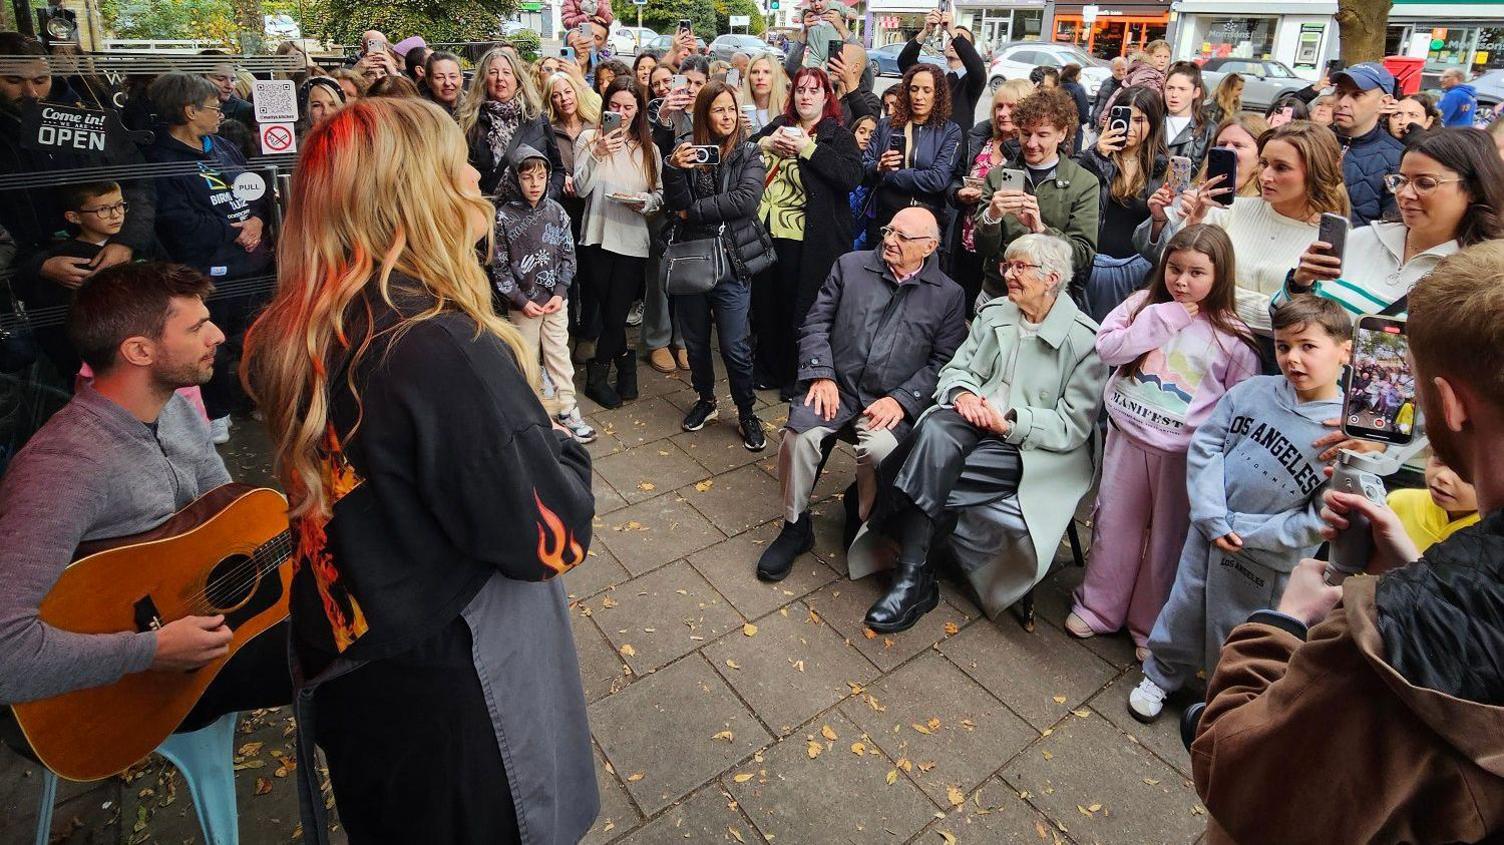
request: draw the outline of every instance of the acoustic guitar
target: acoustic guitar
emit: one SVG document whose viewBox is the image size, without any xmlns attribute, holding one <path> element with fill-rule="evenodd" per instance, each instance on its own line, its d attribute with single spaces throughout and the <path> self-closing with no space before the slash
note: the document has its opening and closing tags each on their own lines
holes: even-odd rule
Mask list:
<svg viewBox="0 0 1504 845">
<path fill-rule="evenodd" d="M 203 495 L 153 531 L 84 545 L 40 605 L 39 616 L 44 623 L 66 631 L 90 634 L 153 630 L 184 616 L 222 614 L 233 635 L 227 654 L 196 670 L 185 672 L 146 671 L 128 674 L 111 684 L 14 705 L 15 718 L 41 762 L 61 777 L 77 781 L 97 780 L 120 772 L 147 756 L 180 725 L 226 662 L 248 642 L 287 617 L 294 543 L 288 529 L 287 502 L 278 491 L 229 483 Z"/>
</svg>

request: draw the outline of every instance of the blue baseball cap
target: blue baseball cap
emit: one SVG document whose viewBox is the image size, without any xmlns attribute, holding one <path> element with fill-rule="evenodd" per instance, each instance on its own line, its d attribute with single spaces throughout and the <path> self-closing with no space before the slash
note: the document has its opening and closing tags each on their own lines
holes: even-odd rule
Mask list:
<svg viewBox="0 0 1504 845">
<path fill-rule="evenodd" d="M 1395 82 L 1393 75 L 1379 62 L 1365 62 L 1345 68 L 1332 76 L 1330 81 L 1335 84 L 1344 77 L 1350 80 L 1359 90 L 1366 91 L 1377 88 L 1387 93 L 1393 93 Z"/>
</svg>

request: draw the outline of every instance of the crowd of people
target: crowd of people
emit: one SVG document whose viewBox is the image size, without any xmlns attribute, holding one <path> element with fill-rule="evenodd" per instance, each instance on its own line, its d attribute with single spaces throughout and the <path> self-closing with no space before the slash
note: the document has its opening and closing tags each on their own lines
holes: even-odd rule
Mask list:
<svg viewBox="0 0 1504 845">
<path fill-rule="evenodd" d="M 1435 634 L 1383 620 L 1427 588 L 1415 570 L 1495 572 L 1472 611 L 1499 607 L 1498 489 L 1478 474 L 1499 459 L 1473 440 L 1499 434 L 1499 339 L 1497 280 L 1504 277 L 1504 144 L 1462 121 L 1468 94 L 1400 97 L 1381 63 L 1352 65 L 1261 114 L 1243 110 L 1235 73 L 1208 92 L 1199 69 L 1158 41 L 1119 62 L 1092 102 L 1071 65 L 998 85 L 978 123 L 985 72 L 968 30 L 937 10 L 899 56 L 903 79 L 879 97 L 843 6 L 814 0 L 788 57 L 709 63 L 683 28 L 668 51 L 620 62 L 608 49 L 609 11 L 574 9 L 563 54 L 530 62 L 504 42 L 472 58 L 367 31 L 349 69 L 297 72 L 300 154 L 290 185 L 250 187 L 253 119 L 232 60 L 131 84 L 120 120 L 152 135 L 95 156 L 26 144 L 24 117 L 45 104 L 86 105 L 88 81 L 56 76 L 39 41 L 0 32 L 0 177 L 126 164 L 151 175 L 31 187 L 0 207 L 0 260 L 27 311 L 68 313 L 34 332 L 37 351 L 77 395 L 13 460 L 0 490 L 0 572 L 26 586 L 0 595 L 0 701 L 20 701 L 145 670 L 196 666 L 218 655 L 229 635 L 215 616 L 118 638 L 57 633 L 38 620 L 38 604 L 80 541 L 146 528 L 229 476 L 208 444 L 228 441 L 232 413 L 265 419 L 299 536 L 290 636 L 304 719 L 324 753 L 350 838 L 515 841 L 521 828 L 560 842 L 584 834 L 595 814 L 592 753 L 559 573 L 585 560 L 593 513 L 587 444 L 598 437 L 575 392 L 608 411 L 639 399 L 639 366 L 686 374 L 698 397 L 680 423 L 690 433 L 719 418 L 718 353 L 745 449 L 768 448 L 757 391 L 775 391 L 789 413 L 777 443 L 783 526 L 756 563 L 755 577 L 776 583 L 815 542 L 809 500 L 837 440 L 856 448 L 843 537 L 851 578 L 892 570 L 864 623 L 876 633 L 904 632 L 939 603 L 939 579 L 952 564 L 994 620 L 1044 579 L 1082 501 L 1095 490 L 1093 544 L 1064 627 L 1078 639 L 1128 631 L 1143 671 L 1125 706 L 1146 723 L 1202 671 L 1211 683 L 1193 760 L 1218 836 L 1270 830 L 1219 773 L 1258 752 L 1232 728 L 1298 694 L 1257 667 L 1272 648 L 1295 669 L 1321 643 L 1297 644 L 1338 600 L 1307 562 L 1355 510 L 1369 518 L 1392 576 L 1357 587 L 1342 635 L 1366 656 L 1396 641 L 1423 643 L 1383 665 L 1409 693 L 1435 691 L 1461 709 L 1504 704 L 1496 629 L 1466 634 L 1482 650 L 1465 673 L 1449 673 Z M 1412 316 L 1434 384 L 1389 367 L 1355 372 L 1364 414 L 1401 417 L 1400 379 L 1442 432 L 1423 495 L 1395 490 L 1392 509 L 1327 491 L 1327 469 L 1342 450 L 1384 450 L 1339 430 L 1356 318 Z M 1426 785 L 1380 790 L 1371 823 L 1332 809 L 1330 830 L 1470 842 L 1498 826 L 1497 798 L 1428 815 Z M 1497 750 L 1463 739 L 1466 771 L 1429 775 L 1498 796 Z M 61 473 L 78 481 L 66 519 L 44 519 L 35 497 Z M 222 712 L 289 695 L 290 680 L 261 654 L 252 672 L 279 676 L 260 696 L 215 699 Z M 109 462 L 58 458 L 71 444 L 130 435 Z M 369 765 L 373 745 L 424 761 L 396 775 Z M 1352 227 L 1342 249 L 1318 236 L 1333 215 Z M 947 65 L 918 62 L 922 44 L 941 37 Z M 161 472 L 139 461 L 153 441 L 167 460 Z M 1259 763 L 1253 777 L 1277 778 L 1288 760 Z M 134 485 L 173 492 L 128 504 Z M 238 288 L 235 281 L 274 275 L 275 288 Z M 1411 402 L 1405 427 L 1427 428 Z M 1460 302 L 1456 338 L 1442 326 Z"/>
</svg>

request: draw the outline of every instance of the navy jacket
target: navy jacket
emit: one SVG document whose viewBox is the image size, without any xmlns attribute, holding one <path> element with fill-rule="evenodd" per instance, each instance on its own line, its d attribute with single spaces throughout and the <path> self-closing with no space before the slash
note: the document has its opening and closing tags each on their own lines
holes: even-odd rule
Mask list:
<svg viewBox="0 0 1504 845">
<path fill-rule="evenodd" d="M 165 126 L 158 129 L 154 143 L 145 153 L 152 163 L 196 163 L 198 172 L 182 176 L 161 177 L 157 180 L 158 202 L 156 213 L 156 231 L 170 259 L 191 266 L 217 280 L 263 272 L 271 266 L 273 259 L 269 185 L 259 199 L 248 201 L 235 196 L 232 187 L 237 176 L 247 170 L 247 162 L 235 145 L 215 134 L 204 139 L 208 149 L 195 149 L 174 138 Z M 235 242 L 241 231 L 232 225 L 254 217 L 260 218 L 264 227 L 262 240 L 255 251 L 248 253 Z"/>
<path fill-rule="evenodd" d="M 951 181 L 956 158 L 962 147 L 962 129 L 951 120 L 914 126 L 914 145 L 907 158 L 914 166 L 879 174 L 878 163 L 881 154 L 889 149 L 889 140 L 895 131 L 885 117 L 879 123 L 864 154 L 863 165 L 865 173 L 876 181 L 878 206 L 889 218 L 897 210 L 915 203 L 922 204 L 934 211 L 943 228 L 948 218 L 946 193 Z"/>
<path fill-rule="evenodd" d="M 1384 187 L 1383 178 L 1386 174 L 1398 172 L 1405 145 L 1388 133 L 1381 120 L 1373 129 L 1364 135 L 1349 139 L 1338 135 L 1346 150 L 1342 160 L 1343 176 L 1352 206 L 1351 221 L 1356 226 L 1365 226 L 1381 218 L 1395 207 L 1394 197 Z"/>
</svg>

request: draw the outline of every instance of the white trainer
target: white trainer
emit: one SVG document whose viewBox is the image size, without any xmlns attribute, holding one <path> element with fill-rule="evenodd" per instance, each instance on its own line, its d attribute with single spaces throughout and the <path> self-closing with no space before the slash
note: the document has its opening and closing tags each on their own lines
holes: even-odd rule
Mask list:
<svg viewBox="0 0 1504 845">
<path fill-rule="evenodd" d="M 228 442 L 230 438 L 231 420 L 229 414 L 210 421 L 211 437 L 211 442 L 216 445 L 222 445 Z"/>
<path fill-rule="evenodd" d="M 595 429 L 583 420 L 578 409 L 574 408 L 570 412 L 557 415 L 558 422 L 567 429 L 578 442 L 587 443 L 595 441 L 598 435 Z"/>
<path fill-rule="evenodd" d="M 1143 723 L 1147 724 L 1157 720 L 1163 709 L 1167 692 L 1146 677 L 1129 693 L 1128 708 L 1132 717 Z"/>
</svg>

